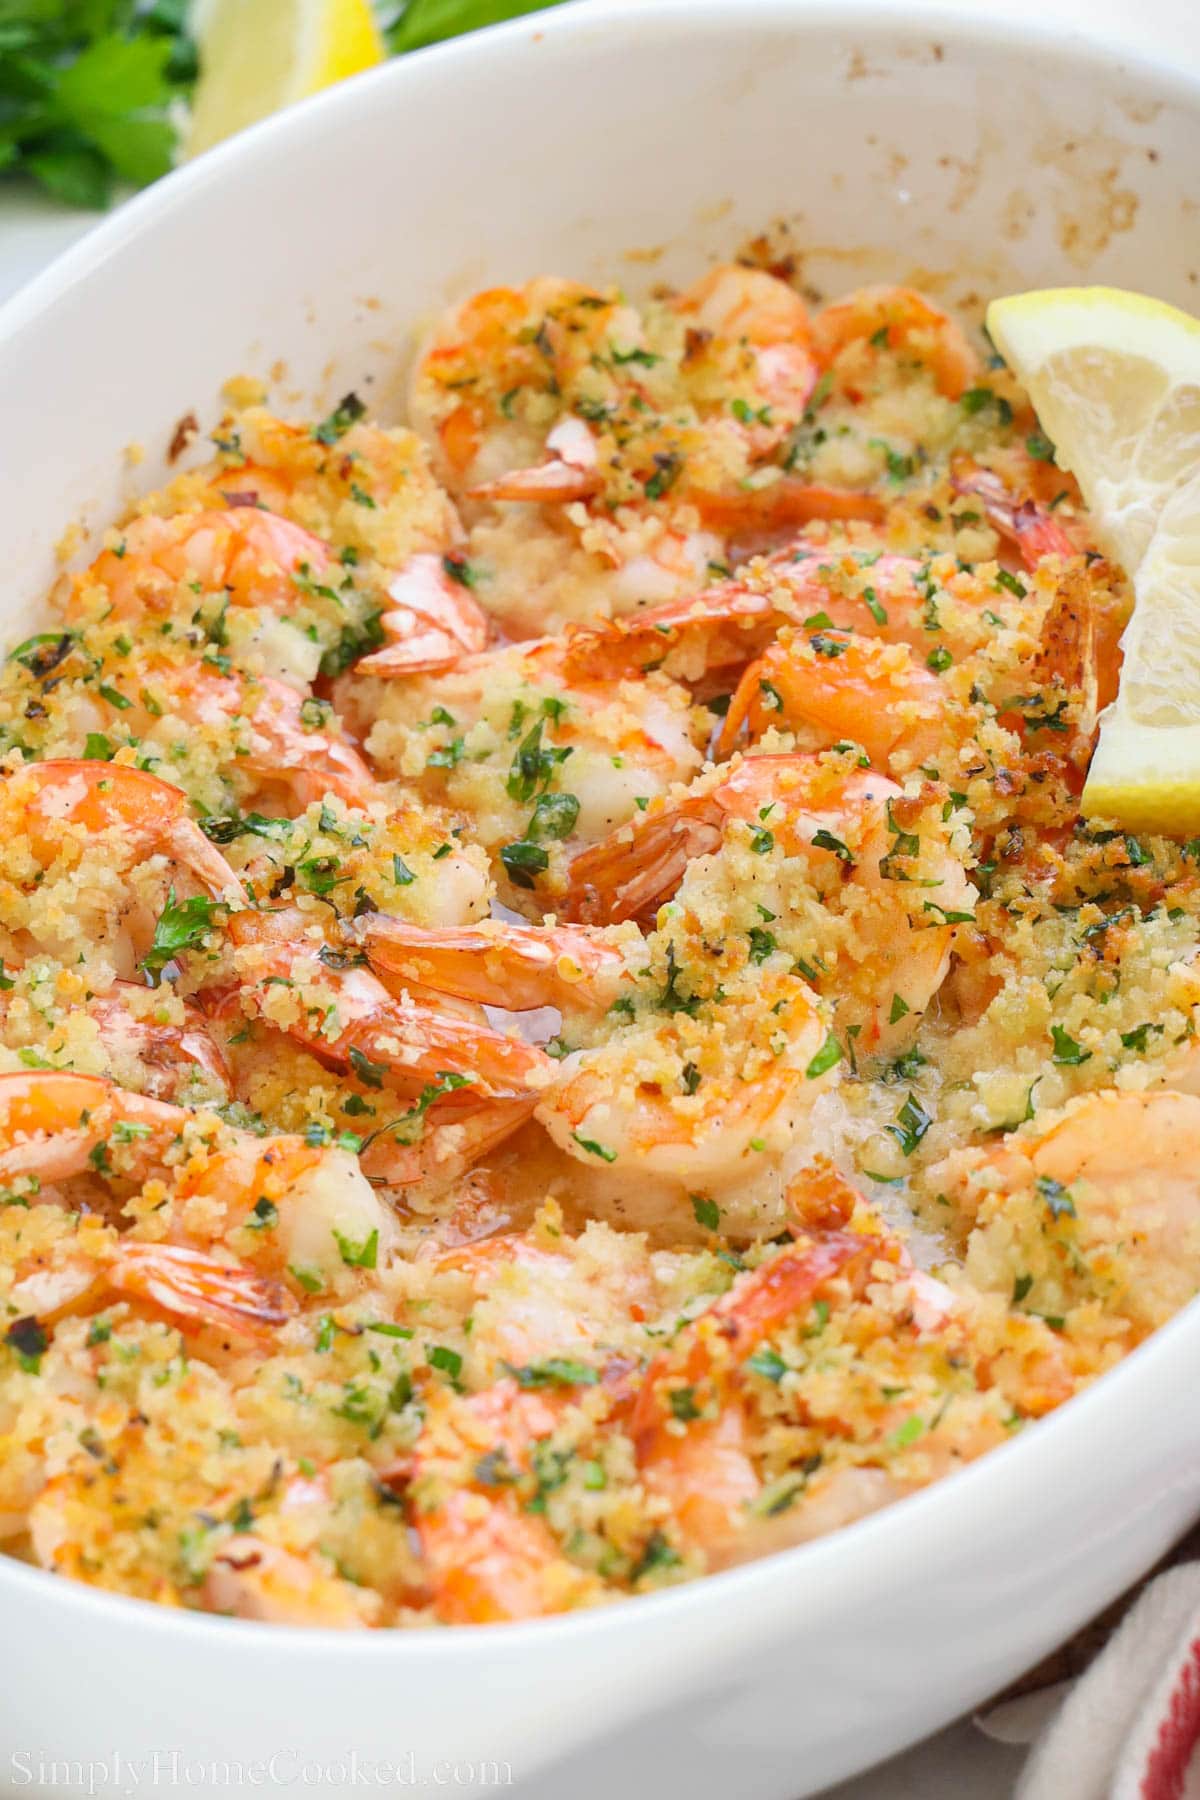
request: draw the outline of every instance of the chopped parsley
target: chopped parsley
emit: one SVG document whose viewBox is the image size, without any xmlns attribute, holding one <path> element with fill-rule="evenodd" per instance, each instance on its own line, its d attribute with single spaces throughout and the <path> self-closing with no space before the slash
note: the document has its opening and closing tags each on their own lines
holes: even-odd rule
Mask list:
<svg viewBox="0 0 1200 1800">
<path fill-rule="evenodd" d="M 449 1347 L 440 1345 L 426 1345 L 426 1358 L 429 1366 L 448 1375 L 452 1381 L 456 1381 L 462 1372 L 463 1358 L 461 1354 Z"/>
<path fill-rule="evenodd" d="M 720 1211 L 716 1201 L 706 1196 L 694 1195 L 691 1197 L 693 1212 L 697 1223 L 704 1229 L 715 1232 L 720 1229 Z"/>
<path fill-rule="evenodd" d="M 573 1131 L 571 1135 L 573 1140 L 587 1153 L 596 1157 L 609 1164 L 615 1163 L 617 1159 L 617 1151 L 594 1140 L 588 1139 Z"/>
<path fill-rule="evenodd" d="M 376 1270 L 379 1236 L 378 1228 L 374 1228 L 366 1238 L 360 1242 L 355 1242 L 334 1228 L 333 1233 L 342 1261 L 346 1266 L 370 1270 Z"/>
<path fill-rule="evenodd" d="M 313 428 L 312 435 L 316 441 L 331 447 L 357 422 L 365 415 L 366 407 L 357 395 L 352 392 L 346 395 L 326 418 Z"/>
<path fill-rule="evenodd" d="M 806 1069 L 806 1078 L 811 1080 L 819 1077 L 835 1066 L 842 1058 L 843 1050 L 832 1030 L 827 1036 L 824 1044 L 810 1061 Z"/>
<path fill-rule="evenodd" d="M 15 1352 L 20 1367 L 27 1373 L 35 1374 L 39 1372 L 41 1358 L 47 1348 L 48 1338 L 45 1329 L 35 1316 L 30 1315 L 16 1319 L 5 1331 L 5 1343 Z"/>
<path fill-rule="evenodd" d="M 846 864 L 853 866 L 855 859 L 845 843 L 824 828 L 820 828 L 814 834 L 811 841 L 814 847 L 829 851 Z"/>
<path fill-rule="evenodd" d="M 213 929 L 224 906 L 203 896 L 193 896 L 179 904 L 173 886 L 168 893 L 166 904 L 156 923 L 152 944 L 140 966 L 146 974 L 152 986 L 158 986 L 166 969 L 184 952 L 198 948 Z"/>
<path fill-rule="evenodd" d="M 1079 1066 L 1091 1059 L 1092 1052 L 1084 1050 L 1061 1026 L 1055 1025 L 1051 1029 L 1053 1048 L 1052 1063 L 1061 1066 Z"/>
<path fill-rule="evenodd" d="M 521 1388 L 533 1390 L 550 1387 L 565 1387 L 597 1384 L 599 1378 L 597 1370 L 587 1364 L 566 1356 L 552 1356 L 523 1366 L 504 1365 Z"/>
<path fill-rule="evenodd" d="M 921 1142 L 932 1124 L 932 1116 L 921 1105 L 911 1091 L 899 1112 L 895 1123 L 884 1128 L 896 1140 L 905 1156 L 910 1156 Z"/>
<path fill-rule="evenodd" d="M 1052 1217 L 1056 1219 L 1077 1216 L 1074 1200 L 1068 1189 L 1059 1181 L 1047 1176 L 1039 1176 L 1035 1182 L 1039 1196 L 1044 1200 Z"/>
<path fill-rule="evenodd" d="M 520 840 L 502 846 L 499 853 L 502 865 L 514 885 L 528 890 L 534 887 L 537 875 L 545 872 L 549 865 L 549 855 L 543 847 L 527 840 Z"/>
<path fill-rule="evenodd" d="M 768 1380 L 778 1383 L 787 1372 L 788 1366 L 780 1355 L 768 1346 L 764 1346 L 746 1360 L 745 1367 Z"/>
</svg>

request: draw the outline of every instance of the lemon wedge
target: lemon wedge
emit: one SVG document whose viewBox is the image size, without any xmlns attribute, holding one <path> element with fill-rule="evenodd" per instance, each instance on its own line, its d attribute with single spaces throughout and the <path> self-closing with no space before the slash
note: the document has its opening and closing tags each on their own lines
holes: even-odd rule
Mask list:
<svg viewBox="0 0 1200 1800">
<path fill-rule="evenodd" d="M 1056 461 L 1076 476 L 1092 516 L 1097 539 L 1125 568 L 1134 585 L 1135 611 L 1123 641 L 1124 660 L 1118 697 L 1104 715 L 1082 802 L 1086 815 L 1112 818 L 1132 829 L 1187 834 L 1200 829 L 1200 321 L 1146 296 L 1098 287 L 1033 292 L 996 301 L 988 308 L 988 332 L 1029 393 L 1042 424 L 1056 446 Z"/>
<path fill-rule="evenodd" d="M 312 93 L 383 61 L 387 53 L 368 0 L 203 0 L 194 23 L 200 58 L 200 76 L 194 95 L 185 151 L 191 157 L 252 123 Z"/>
</svg>

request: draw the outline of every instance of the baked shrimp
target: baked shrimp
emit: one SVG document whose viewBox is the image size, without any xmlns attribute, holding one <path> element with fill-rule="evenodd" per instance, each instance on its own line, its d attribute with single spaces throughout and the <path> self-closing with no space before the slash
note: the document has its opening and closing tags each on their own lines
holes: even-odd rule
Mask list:
<svg viewBox="0 0 1200 1800">
<path fill-rule="evenodd" d="M 1200 1284 L 1194 1175 L 1200 1138 L 1200 883 L 1197 845 L 1080 816 L 1099 712 L 1114 698 L 1131 593 L 1019 386 L 965 319 L 906 285 L 822 298 L 751 255 L 645 297 L 550 274 L 470 296 L 427 325 L 408 375 L 406 419 L 372 418 L 359 394 L 291 418 L 242 377 L 206 447 L 187 423 L 175 472 L 86 547 L 53 588 L 50 617 L 0 667 L 0 1532 L 11 1554 L 115 1593 L 251 1622 L 362 1630 L 525 1621 L 652 1591 L 830 1533 L 951 1473 L 1051 1412 L 1190 1300 Z"/>
</svg>

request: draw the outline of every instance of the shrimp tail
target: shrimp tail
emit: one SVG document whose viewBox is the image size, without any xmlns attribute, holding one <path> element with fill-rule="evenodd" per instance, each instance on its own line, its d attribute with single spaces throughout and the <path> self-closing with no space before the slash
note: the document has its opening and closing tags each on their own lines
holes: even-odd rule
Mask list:
<svg viewBox="0 0 1200 1800">
<path fill-rule="evenodd" d="M 536 1094 L 478 1096 L 458 1091 L 435 1102 L 423 1119 L 421 1135 L 415 1142 L 403 1142 L 383 1129 L 362 1152 L 361 1165 L 368 1178 L 392 1186 L 410 1186 L 426 1180 L 449 1180 L 455 1178 L 518 1131 L 532 1115 L 539 1099 Z"/>
<path fill-rule="evenodd" d="M 850 1232 L 835 1231 L 783 1251 L 737 1282 L 726 1295 L 689 1327 L 689 1340 L 682 1359 L 683 1379 L 694 1382 L 714 1373 L 714 1345 L 722 1343 L 721 1369 L 740 1366 L 765 1340 L 808 1307 L 822 1287 L 871 1255 L 873 1240 Z M 641 1463 L 655 1456 L 672 1413 L 663 1392 L 667 1379 L 680 1373 L 680 1359 L 676 1351 L 666 1350 L 652 1361 L 633 1399 L 628 1429 Z"/>
<path fill-rule="evenodd" d="M 635 828 L 624 827 L 577 856 L 571 864 L 561 912 L 566 919 L 595 925 L 619 923 L 641 917 L 659 905 L 678 885 L 689 863 L 720 848 L 723 826 L 718 809 L 703 801 L 695 808 L 682 807 L 651 816 Z"/>
<path fill-rule="evenodd" d="M 204 835 L 194 821 L 182 816 L 177 818 L 164 830 L 162 842 L 165 851 L 193 874 L 211 892 L 240 906 L 249 905 L 247 893 L 240 879 L 217 848 Z"/>
<path fill-rule="evenodd" d="M 530 468 L 512 471 L 494 480 L 477 485 L 470 490 L 470 497 L 476 500 L 525 502 L 539 504 L 567 504 L 587 500 L 600 491 L 604 481 L 598 466 L 595 441 L 584 422 L 574 415 L 567 415 L 551 432 L 545 443 L 550 456 L 543 464 Z"/>
<path fill-rule="evenodd" d="M 1032 665 L 1033 683 L 1065 695 L 1072 723 L 1069 757 L 1080 769 L 1086 769 L 1091 756 L 1099 718 L 1099 682 L 1097 628 L 1093 597 L 1085 570 L 1075 569 L 1066 571 L 1041 627 L 1039 649 Z"/>
<path fill-rule="evenodd" d="M 786 475 L 768 485 L 747 491 L 697 490 L 694 498 L 704 524 L 725 534 L 760 532 L 777 533 L 797 530 L 817 521 L 881 524 L 886 515 L 886 506 L 878 496 L 862 490 L 807 483 Z"/>
<path fill-rule="evenodd" d="M 610 1004 L 626 963 L 618 951 L 584 931 L 567 928 L 525 927 L 498 924 L 442 928 L 422 927 L 384 913 L 371 913 L 342 924 L 343 936 L 364 949 L 373 968 L 382 975 L 457 998 L 516 1011 L 567 1005 L 601 1007 Z"/>
<path fill-rule="evenodd" d="M 110 1272 L 110 1283 L 117 1291 L 137 1296 L 188 1323 L 226 1327 L 253 1334 L 282 1325 L 297 1310 L 294 1300 L 281 1285 L 245 1267 L 225 1264 L 206 1254 L 180 1246 L 158 1243 L 125 1242 L 118 1247 Z"/>
<path fill-rule="evenodd" d="M 392 606 L 381 615 L 380 625 L 388 641 L 384 648 L 366 657 L 357 665 L 359 672 L 384 678 L 438 672 L 451 668 L 464 656 L 484 651 L 489 637 L 489 619 L 470 592 L 466 576 L 450 572 L 466 567 L 450 558 L 424 553 L 413 555 L 388 586 Z"/>
<path fill-rule="evenodd" d="M 976 464 L 969 458 L 957 455 L 951 463 L 951 480 L 956 493 L 973 496 L 982 502 L 987 519 L 994 529 L 1018 554 L 1027 568 L 1033 571 L 1045 556 L 1073 557 L 1079 554 L 1078 546 L 1059 522 L 1033 499 L 1018 501 L 995 473 Z"/>
<path fill-rule="evenodd" d="M 573 468 L 560 458 L 556 457 L 537 467 L 514 471 L 495 480 L 480 484 L 469 490 L 470 498 L 482 501 L 503 501 L 539 504 L 565 504 L 588 499 L 600 489 L 601 481 L 598 472 Z"/>
</svg>

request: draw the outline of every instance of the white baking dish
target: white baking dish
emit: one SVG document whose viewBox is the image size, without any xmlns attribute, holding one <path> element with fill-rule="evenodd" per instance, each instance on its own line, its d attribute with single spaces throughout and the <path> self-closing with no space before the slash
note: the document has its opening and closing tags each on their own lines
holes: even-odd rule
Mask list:
<svg viewBox="0 0 1200 1800">
<path fill-rule="evenodd" d="M 695 0 L 690 6 L 574 7 L 393 65 L 244 136 L 127 208 L 12 303 L 0 320 L 0 410 L 8 449 L 0 515 L 4 631 L 24 636 L 65 522 L 102 525 L 132 487 L 156 483 L 176 419 L 192 409 L 210 423 L 225 376 L 287 364 L 275 397 L 321 408 L 353 385 L 384 413 L 394 406 L 402 342 L 417 316 L 476 285 L 546 271 L 621 278 L 632 288 L 687 273 L 778 219 L 790 223 L 810 280 L 832 291 L 881 274 L 924 282 L 955 302 L 1018 285 L 1099 278 L 1195 306 L 1200 244 L 1192 189 L 1200 157 L 1200 85 L 1039 20 L 987 24 L 968 8 Z M 0 1685 L 0 1790 L 124 1794 L 142 1787 L 315 1786 L 339 1795 L 377 1786 L 512 1787 L 529 1800 L 796 1799 L 927 1732 L 1002 1684 L 1084 1620 L 1150 1564 L 1200 1507 L 1200 1310 L 1193 1308 L 1094 1390 L 968 1471 L 833 1538 L 675 1592 L 561 1620 L 489 1629 L 345 1636 L 255 1627 L 119 1601 L 0 1559 L 5 1668 Z"/>
</svg>

